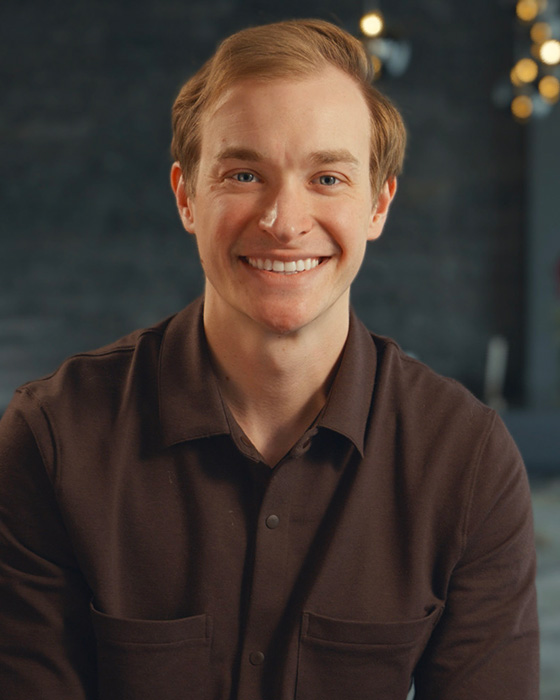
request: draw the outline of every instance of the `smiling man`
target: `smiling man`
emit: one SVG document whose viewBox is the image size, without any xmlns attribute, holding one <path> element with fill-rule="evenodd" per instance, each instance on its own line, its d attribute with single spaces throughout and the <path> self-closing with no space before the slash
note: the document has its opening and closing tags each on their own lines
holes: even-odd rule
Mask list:
<svg viewBox="0 0 560 700">
<path fill-rule="evenodd" d="M 321 21 L 294 21 L 254 28 L 233 35 L 182 89 L 174 105 L 171 181 L 183 227 L 196 238 L 206 281 L 204 296 L 174 317 L 105 348 L 69 359 L 52 375 L 17 391 L 0 429 L 0 685 L 4 698 L 183 700 L 405 700 L 413 680 L 418 700 L 535 700 L 538 696 L 538 638 L 534 587 L 535 561 L 529 490 L 522 460 L 499 418 L 458 385 L 403 354 L 394 341 L 369 333 L 350 310 L 350 290 L 369 242 L 381 236 L 402 166 L 405 136 L 399 112 L 371 86 L 370 64 L 360 42 L 335 26 Z"/>
<path fill-rule="evenodd" d="M 200 127 L 200 156 L 191 194 L 187 194 L 183 173 L 190 165 L 173 164 L 172 183 L 183 225 L 196 236 L 205 275 L 204 327 L 223 395 L 237 422 L 270 466 L 274 466 L 312 422 L 325 403 L 333 369 L 337 363 L 349 331 L 349 288 L 361 265 L 367 241 L 380 236 L 395 187 L 394 172 L 377 193 L 370 180 L 370 115 L 365 98 L 352 77 L 329 64 L 296 80 L 284 76 L 268 82 L 258 76 L 239 79 L 204 110 Z"/>
</svg>

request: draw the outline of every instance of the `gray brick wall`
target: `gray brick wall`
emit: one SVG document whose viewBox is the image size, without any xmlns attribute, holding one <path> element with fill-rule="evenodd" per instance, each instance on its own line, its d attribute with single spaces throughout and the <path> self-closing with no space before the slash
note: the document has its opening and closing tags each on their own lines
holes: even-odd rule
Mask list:
<svg viewBox="0 0 560 700">
<path fill-rule="evenodd" d="M 179 85 L 212 51 L 219 38 L 247 24 L 294 16 L 332 17 L 353 30 L 362 9 L 362 2 L 306 0 L 282 3 L 282 11 L 257 0 L 151 1 L 85 0 L 4 0 L 0 9 L 1 144 L 0 257 L 0 411 L 18 384 L 52 370 L 66 355 L 106 343 L 136 327 L 147 325 L 177 310 L 200 292 L 203 285 L 193 243 L 180 227 L 168 183 L 169 109 Z M 453 0 L 385 1 L 386 14 L 409 36 L 414 51 L 411 66 L 403 78 L 381 84 L 403 110 L 411 136 L 406 168 L 384 237 L 370 247 L 352 298 L 365 322 L 374 330 L 393 337 L 439 371 L 458 378 L 479 394 L 487 340 L 496 331 L 506 335 L 512 344 L 507 392 L 514 403 L 522 399 L 524 174 L 524 137 L 522 128 L 492 106 L 490 96 L 494 82 L 507 72 L 511 60 L 512 12 L 506 3 Z"/>
</svg>

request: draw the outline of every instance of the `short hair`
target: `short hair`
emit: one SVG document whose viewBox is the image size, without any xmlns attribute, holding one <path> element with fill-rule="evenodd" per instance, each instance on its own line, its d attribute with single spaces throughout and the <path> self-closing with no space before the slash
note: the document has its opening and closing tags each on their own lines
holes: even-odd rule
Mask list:
<svg viewBox="0 0 560 700">
<path fill-rule="evenodd" d="M 188 194 L 194 194 L 200 156 L 202 118 L 225 91 L 235 83 L 250 78 L 265 80 L 306 78 L 331 65 L 341 70 L 355 81 L 365 99 L 371 117 L 370 178 L 375 198 L 387 180 L 398 175 L 402 169 L 406 139 L 406 132 L 401 116 L 389 99 L 372 86 L 374 72 L 370 59 L 361 42 L 344 30 L 328 22 L 314 19 L 285 21 L 248 28 L 231 35 L 221 43 L 215 53 L 182 87 L 173 105 L 172 114 L 173 133 L 171 151 L 173 158 L 180 163 Z"/>
</svg>

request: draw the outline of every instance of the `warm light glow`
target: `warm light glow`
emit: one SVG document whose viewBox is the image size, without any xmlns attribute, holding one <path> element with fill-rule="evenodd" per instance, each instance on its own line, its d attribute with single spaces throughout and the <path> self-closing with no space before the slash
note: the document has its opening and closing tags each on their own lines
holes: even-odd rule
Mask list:
<svg viewBox="0 0 560 700">
<path fill-rule="evenodd" d="M 529 58 L 523 58 L 518 61 L 513 70 L 512 73 L 516 78 L 512 77 L 512 81 L 514 84 L 518 84 L 515 79 L 523 83 L 528 83 L 532 82 L 537 78 L 538 72 L 538 67 L 536 62 Z"/>
<path fill-rule="evenodd" d="M 531 115 L 533 110 L 532 100 L 528 96 L 522 95 L 514 98 L 511 104 L 511 110 L 515 118 L 520 120 L 524 120 L 528 119 Z"/>
<path fill-rule="evenodd" d="M 560 98 L 560 82 L 555 76 L 545 76 L 540 81 L 538 86 L 541 96 L 548 102 L 552 103 L 557 102 Z"/>
<path fill-rule="evenodd" d="M 540 11 L 539 2 L 536 0 L 518 0 L 516 7 L 516 12 L 519 19 L 525 22 L 531 22 L 536 18 Z"/>
<path fill-rule="evenodd" d="M 543 43 L 540 49 L 540 57 L 543 62 L 548 65 L 556 65 L 560 63 L 560 41 L 553 39 L 549 39 Z"/>
<path fill-rule="evenodd" d="M 516 72 L 516 70 L 514 67 L 510 72 L 510 79 L 513 85 L 517 86 L 515 87 L 519 87 L 523 84 L 522 82 L 519 78 Z"/>
<path fill-rule="evenodd" d="M 531 45 L 530 52 L 533 57 L 534 58 L 538 61 L 540 61 L 540 45 L 535 43 Z"/>
<path fill-rule="evenodd" d="M 363 16 L 360 21 L 360 27 L 363 34 L 369 37 L 375 37 L 380 35 L 384 28 L 384 23 L 383 18 L 380 12 L 370 12 Z"/>
<path fill-rule="evenodd" d="M 374 72 L 374 79 L 376 80 L 380 77 L 382 70 L 383 65 L 381 59 L 375 55 L 371 55 L 370 58 L 371 62 Z"/>
<path fill-rule="evenodd" d="M 532 27 L 530 31 L 530 35 L 532 40 L 537 44 L 541 44 L 551 37 L 551 29 L 550 25 L 545 22 L 536 22 Z"/>
</svg>

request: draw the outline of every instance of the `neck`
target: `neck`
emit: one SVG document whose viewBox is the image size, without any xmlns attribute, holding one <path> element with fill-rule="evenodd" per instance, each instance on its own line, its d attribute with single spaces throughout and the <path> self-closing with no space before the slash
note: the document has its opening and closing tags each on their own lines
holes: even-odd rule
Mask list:
<svg viewBox="0 0 560 700">
<path fill-rule="evenodd" d="M 246 317 L 220 318 L 211 305 L 205 305 L 204 325 L 223 398 L 242 429 L 270 465 L 276 464 L 301 436 L 324 406 L 348 333 L 349 313 L 336 323 L 320 323 L 293 333 L 280 335 L 255 323 Z"/>
</svg>

